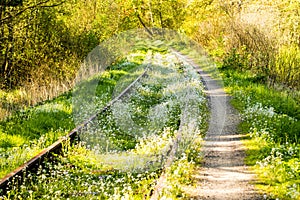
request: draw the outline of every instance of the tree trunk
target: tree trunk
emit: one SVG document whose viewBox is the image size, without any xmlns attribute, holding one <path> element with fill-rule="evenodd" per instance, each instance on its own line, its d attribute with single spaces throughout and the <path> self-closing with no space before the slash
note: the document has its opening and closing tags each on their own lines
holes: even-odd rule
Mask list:
<svg viewBox="0 0 300 200">
<path fill-rule="evenodd" d="M 13 60 L 14 46 L 14 39 L 13 24 L 13 20 L 11 17 L 7 22 L 8 33 L 7 40 L 6 44 L 7 44 L 4 55 L 4 61 L 2 65 L 2 68 L 4 76 L 4 83 L 7 87 L 11 87 L 12 83 L 11 75 L 12 75 Z"/>
</svg>

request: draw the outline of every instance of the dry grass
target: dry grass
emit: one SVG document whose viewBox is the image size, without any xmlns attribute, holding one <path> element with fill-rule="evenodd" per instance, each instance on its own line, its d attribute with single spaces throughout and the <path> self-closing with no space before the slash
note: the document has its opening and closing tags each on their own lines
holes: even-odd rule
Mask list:
<svg viewBox="0 0 300 200">
<path fill-rule="evenodd" d="M 41 86 L 38 82 L 34 82 L 30 84 L 26 84 L 25 86 L 18 89 L 7 91 L 0 90 L 0 121 L 10 116 L 17 111 L 29 107 L 33 106 L 44 101 L 52 99 L 68 91 L 72 88 L 74 84 L 72 81 L 64 82 L 55 80 L 51 80 L 50 84 Z"/>
<path fill-rule="evenodd" d="M 222 62 L 225 60 L 232 59 L 230 65 L 235 68 L 240 68 L 236 65 L 241 65 L 240 70 L 250 70 L 255 74 L 264 77 L 262 80 L 267 82 L 271 86 L 279 85 L 286 88 L 291 88 L 298 91 L 300 87 L 299 81 L 300 75 L 300 70 L 298 66 L 300 53 L 297 26 L 297 22 L 300 22 L 300 18 L 294 13 L 297 13 L 297 5 L 287 3 L 287 1 L 278 1 L 272 2 L 259 0 L 251 2 L 227 1 L 216 1 L 207 7 L 200 22 L 197 30 L 193 36 L 196 41 L 201 45 L 218 61 Z M 238 61 L 233 59 L 238 56 Z"/>
</svg>

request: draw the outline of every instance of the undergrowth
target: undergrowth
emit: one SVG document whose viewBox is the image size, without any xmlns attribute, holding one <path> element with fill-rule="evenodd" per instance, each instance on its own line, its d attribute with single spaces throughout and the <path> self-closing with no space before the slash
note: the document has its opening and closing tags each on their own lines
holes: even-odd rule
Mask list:
<svg viewBox="0 0 300 200">
<path fill-rule="evenodd" d="M 70 91 L 50 101 L 46 101 L 36 106 L 23 109 L 18 111 L 13 115 L 6 119 L 0 122 L 0 178 L 1 178 L 37 154 L 44 148 L 50 145 L 59 138 L 66 135 L 69 131 L 75 127 L 73 119 L 72 92 Z M 95 81 L 99 83 L 96 92 L 95 96 L 99 97 L 98 99 L 101 105 L 105 105 L 111 98 L 114 86 L 121 77 L 140 64 L 140 57 L 136 62 L 134 57 L 129 60 L 123 60 L 122 62 L 110 67 L 105 73 L 95 77 L 91 81 Z M 127 62 L 126 67 L 120 68 L 124 62 Z"/>
<path fill-rule="evenodd" d="M 63 154 L 57 157 L 57 163 L 45 162 L 44 167 L 40 167 L 37 174 L 26 174 L 26 179 L 19 185 L 15 185 L 3 199 L 46 199 L 53 198 L 80 199 L 149 199 L 155 189 L 158 179 L 165 167 L 165 163 L 169 158 L 172 147 L 178 142 L 174 157 L 164 171 L 167 178 L 167 183 L 160 194 L 162 197 L 175 199 L 185 197 L 184 186 L 192 183 L 192 175 L 195 165 L 200 162 L 200 144 L 199 139 L 206 129 L 207 110 L 206 99 L 203 93 L 203 86 L 200 81 L 199 76 L 191 66 L 182 65 L 174 55 L 155 53 L 148 73 L 122 99 L 111 106 L 105 113 L 101 115 L 79 134 L 80 143 L 74 146 L 64 143 Z M 132 80 L 131 74 L 127 74 L 118 81 L 117 87 L 123 88 L 123 83 L 129 83 L 127 79 Z"/>
<path fill-rule="evenodd" d="M 300 146 L 299 142 L 300 136 L 300 112 L 299 91 L 293 91 L 279 90 L 268 86 L 258 75 L 245 71 L 226 69 L 221 69 L 226 87 L 233 97 L 232 104 L 240 111 L 243 121 L 240 125 L 240 131 L 249 135 L 249 140 L 244 141 L 248 149 L 246 161 L 256 173 L 258 178 L 256 185 L 262 192 L 266 193 L 268 199 L 300 199 Z"/>
</svg>

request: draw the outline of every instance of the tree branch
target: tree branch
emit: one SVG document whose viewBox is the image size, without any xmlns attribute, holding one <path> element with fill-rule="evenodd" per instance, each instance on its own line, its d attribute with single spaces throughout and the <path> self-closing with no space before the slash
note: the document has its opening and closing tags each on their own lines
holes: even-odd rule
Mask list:
<svg viewBox="0 0 300 200">
<path fill-rule="evenodd" d="M 141 18 L 139 14 L 136 12 L 137 17 L 142 25 L 151 36 L 153 36 L 153 34 L 150 30 L 144 23 Z"/>
<path fill-rule="evenodd" d="M 42 5 L 47 3 L 51 0 L 45 0 L 47 1 L 40 2 L 34 5 L 30 6 L 27 7 L 17 13 L 13 15 L 10 15 L 0 20 L 0 24 L 4 23 L 4 21 L 5 21 L 12 18 L 16 17 L 20 15 L 24 12 L 30 9 L 34 9 L 38 7 L 42 8 L 51 7 L 55 7 L 63 4 L 64 3 L 66 2 L 64 1 L 63 1 L 57 4 L 47 5 Z"/>
</svg>

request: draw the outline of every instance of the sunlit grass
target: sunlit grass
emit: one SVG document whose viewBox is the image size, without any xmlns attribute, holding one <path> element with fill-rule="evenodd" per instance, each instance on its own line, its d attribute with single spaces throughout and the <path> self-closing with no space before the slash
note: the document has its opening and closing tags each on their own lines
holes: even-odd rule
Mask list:
<svg viewBox="0 0 300 200">
<path fill-rule="evenodd" d="M 255 182 L 256 186 L 261 192 L 269 194 L 270 198 L 291 199 L 295 199 L 299 198 L 299 182 L 300 184 L 299 175 L 300 170 L 299 167 L 300 161 L 299 157 L 290 159 L 283 158 L 277 157 L 266 157 L 272 150 L 273 146 L 269 144 L 264 140 L 259 138 L 249 138 L 243 141 L 247 149 L 246 152 L 247 156 L 245 161 L 257 175 Z M 283 151 L 290 151 L 287 149 Z"/>
<path fill-rule="evenodd" d="M 0 134 L 1 138 L 0 143 L 0 179 L 8 173 L 15 169 L 22 164 L 30 159 L 38 153 L 44 148 L 48 146 L 61 137 L 66 135 L 68 131 L 69 131 L 75 127 L 73 119 L 73 110 L 70 92 L 68 92 L 50 101 L 44 102 L 34 107 L 31 107 L 17 111 L 10 117 L 0 122 Z M 106 72 L 90 81 L 97 81 L 99 86 L 95 95 L 98 95 L 102 105 L 108 102 L 111 98 L 113 91 L 113 89 L 118 79 L 129 73 L 125 70 L 130 70 L 136 67 L 137 63 L 132 63 L 128 61 L 128 64 L 124 68 L 116 69 L 120 67 L 116 65 Z M 19 95 L 15 96 L 13 92 L 8 94 L 13 98 L 19 98 Z M 130 59 L 134 59 L 134 55 L 133 57 Z"/>
<path fill-rule="evenodd" d="M 240 111 L 243 121 L 240 125 L 240 131 L 249 135 L 248 139 L 244 141 L 247 151 L 246 163 L 251 166 L 252 170 L 257 174 L 257 180 L 255 183 L 258 189 L 267 194 L 270 198 L 291 199 L 296 199 L 300 198 L 300 171 L 299 167 L 300 157 L 299 135 L 300 131 L 299 116 L 299 93 L 292 94 L 285 91 L 273 89 L 267 86 L 256 79 L 255 75 L 248 72 L 235 71 L 231 70 L 223 70 L 223 76 L 228 91 L 233 95 L 232 104 Z"/>
<path fill-rule="evenodd" d="M 191 177 L 196 161 L 198 164 L 200 157 L 200 144 L 197 139 L 205 132 L 207 126 L 206 122 L 208 118 L 206 100 L 203 93 L 203 87 L 196 72 L 189 66 L 182 66 L 180 69 L 169 64 L 178 61 L 174 56 L 166 54 L 155 55 L 158 60 L 143 79 L 135 85 L 133 89 L 107 111 L 80 133 L 79 137 L 81 142 L 74 146 L 64 145 L 63 155 L 57 157 L 57 163 L 46 162 L 45 167 L 41 168 L 37 175 L 31 174 L 21 186 L 9 192 L 8 199 L 20 196 L 24 198 L 50 198 L 89 199 L 149 199 L 154 188 L 167 160 L 174 142 L 178 142 L 175 156 L 166 170 L 168 178 L 168 184 L 161 195 L 165 197 L 175 197 L 184 196 L 183 186 L 191 183 Z M 125 75 L 121 80 L 127 83 L 134 78 L 130 75 Z M 179 135 L 181 135 L 181 140 L 177 141 Z M 140 71 L 138 68 L 133 74 Z M 111 77 L 107 73 L 105 77 Z"/>
</svg>

